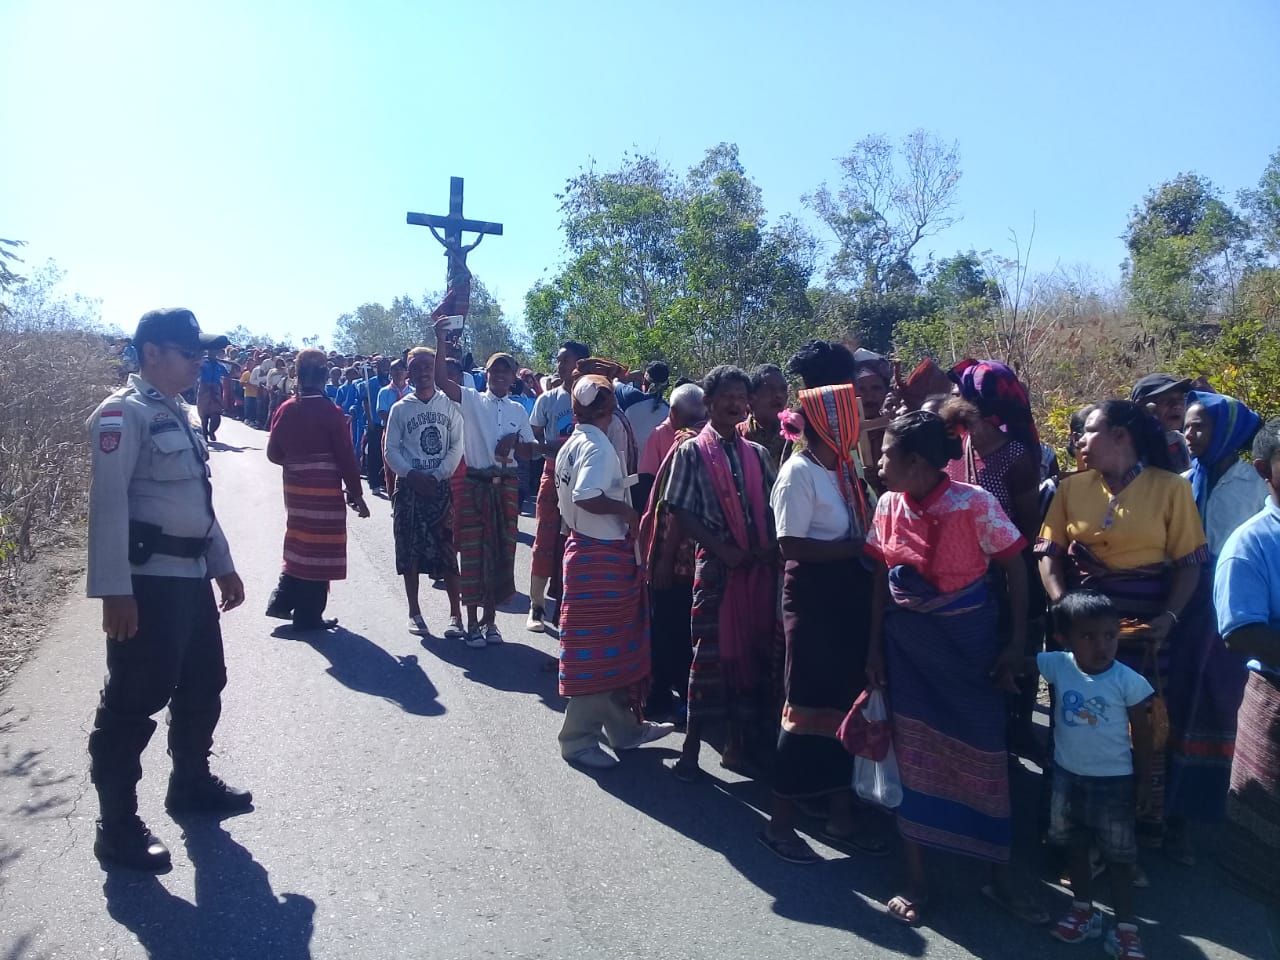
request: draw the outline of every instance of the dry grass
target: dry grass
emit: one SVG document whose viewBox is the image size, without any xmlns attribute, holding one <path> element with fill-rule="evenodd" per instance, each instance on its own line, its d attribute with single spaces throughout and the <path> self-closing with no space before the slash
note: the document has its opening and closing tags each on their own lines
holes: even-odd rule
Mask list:
<svg viewBox="0 0 1280 960">
<path fill-rule="evenodd" d="M 0 318 L 0 597 L 10 590 L 21 566 L 33 560 L 42 547 L 59 539 L 69 525 L 84 519 L 90 464 L 84 421 L 117 382 L 106 339 L 98 333 L 67 329 L 23 329 Z"/>
</svg>

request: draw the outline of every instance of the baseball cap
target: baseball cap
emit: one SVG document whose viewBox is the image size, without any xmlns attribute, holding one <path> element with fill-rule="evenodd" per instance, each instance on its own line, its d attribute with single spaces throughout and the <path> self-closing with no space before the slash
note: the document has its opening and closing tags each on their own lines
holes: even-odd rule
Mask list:
<svg viewBox="0 0 1280 960">
<path fill-rule="evenodd" d="M 140 318 L 133 340 L 134 347 L 139 348 L 144 343 L 171 344 L 192 349 L 219 349 L 229 344 L 228 337 L 221 335 L 215 336 L 202 333 L 194 314 L 186 308 L 168 308 L 149 311 Z"/>
<path fill-rule="evenodd" d="M 1131 393 L 1132 402 L 1144 403 L 1150 401 L 1163 394 L 1173 391 L 1189 391 L 1193 382 L 1189 379 L 1178 379 L 1166 373 L 1154 373 L 1142 377 L 1134 386 Z"/>
<path fill-rule="evenodd" d="M 501 352 L 496 352 L 489 357 L 484 368 L 487 373 L 496 363 L 506 363 L 513 374 L 517 371 L 518 367 L 513 358 L 509 353 Z"/>
</svg>

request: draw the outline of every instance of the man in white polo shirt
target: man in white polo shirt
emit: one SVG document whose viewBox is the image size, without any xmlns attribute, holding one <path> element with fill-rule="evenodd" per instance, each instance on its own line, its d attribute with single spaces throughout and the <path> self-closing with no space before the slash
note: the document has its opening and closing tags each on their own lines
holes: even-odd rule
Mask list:
<svg viewBox="0 0 1280 960">
<path fill-rule="evenodd" d="M 527 460 L 544 451 L 535 439 L 524 407 L 507 394 L 519 368 L 508 353 L 495 353 L 486 364 L 487 389 L 483 394 L 449 379 L 445 363 L 435 368 L 436 387 L 461 407 L 464 425 L 464 452 L 466 468 L 456 509 L 457 538 L 460 556 L 460 589 L 462 602 L 467 608 L 468 644 L 475 647 L 504 642 L 495 622 L 497 606 L 515 594 L 514 570 L 519 504 L 517 460 Z M 448 355 L 450 329 L 448 318 L 442 318 L 435 323 L 438 357 Z"/>
</svg>

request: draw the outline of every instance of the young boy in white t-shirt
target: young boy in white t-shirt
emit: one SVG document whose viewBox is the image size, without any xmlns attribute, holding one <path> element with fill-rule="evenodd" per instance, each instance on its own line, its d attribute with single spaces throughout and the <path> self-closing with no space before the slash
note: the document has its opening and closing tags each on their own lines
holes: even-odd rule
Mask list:
<svg viewBox="0 0 1280 960">
<path fill-rule="evenodd" d="M 1104 946 L 1110 955 L 1125 960 L 1144 960 L 1137 929 L 1133 889 L 1134 865 L 1137 859 L 1136 815 L 1149 801 L 1152 734 L 1147 704 L 1154 691 L 1144 677 L 1115 659 L 1121 620 L 1110 599 L 1097 591 L 1083 590 L 1066 594 L 1053 608 L 1054 634 L 1062 651 L 1037 654 L 1036 668 L 1054 690 L 1054 763 L 1049 833 L 1051 842 L 1068 848 L 1070 883 L 1074 901 L 1070 912 L 1055 925 L 1050 934 L 1061 942 L 1076 943 L 1102 936 L 1104 922 L 1091 897 L 1090 844 L 1098 845 L 1111 875 L 1116 926 L 1108 931 Z"/>
</svg>

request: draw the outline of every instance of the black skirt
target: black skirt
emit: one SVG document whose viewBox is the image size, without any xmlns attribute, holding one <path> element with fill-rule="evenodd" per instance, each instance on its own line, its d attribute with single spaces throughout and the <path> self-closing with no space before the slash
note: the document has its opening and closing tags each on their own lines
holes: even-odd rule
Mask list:
<svg viewBox="0 0 1280 960">
<path fill-rule="evenodd" d="M 828 563 L 787 563 L 783 591 L 783 619 L 786 643 L 785 699 L 775 767 L 774 792 L 785 799 L 815 796 L 850 788 L 854 761 L 836 738 L 837 728 L 864 687 L 873 578 L 858 558 Z"/>
</svg>

